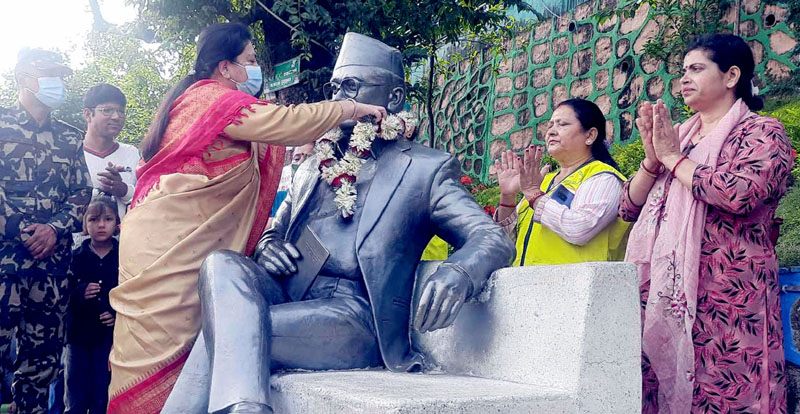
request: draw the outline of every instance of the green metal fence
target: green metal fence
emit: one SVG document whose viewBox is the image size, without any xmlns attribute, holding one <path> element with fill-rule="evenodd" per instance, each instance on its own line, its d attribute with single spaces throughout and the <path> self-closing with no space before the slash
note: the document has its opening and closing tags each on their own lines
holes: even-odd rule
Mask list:
<svg viewBox="0 0 800 414">
<path fill-rule="evenodd" d="M 677 76 L 668 72 L 665 63 L 645 57 L 642 52 L 645 43 L 658 28 L 646 5 L 630 19 L 616 18 L 600 23 L 593 16 L 598 6 L 597 0 L 581 4 L 559 17 L 544 21 L 513 39 L 509 39 L 505 56 L 495 57 L 484 54 L 477 59 L 460 62 L 451 75 L 438 77 L 434 105 L 435 137 L 431 143 L 424 112 L 420 141 L 454 154 L 461 162 L 465 173 L 486 180 L 489 174 L 489 167 L 500 152 L 507 149 L 519 150 L 531 144 L 541 144 L 548 120 L 555 105 L 570 97 L 584 97 L 598 104 L 607 117 L 608 143 L 625 142 L 635 138 L 634 112 L 639 100 L 663 99 L 667 105 L 676 106 Z M 758 0 L 749 0 L 740 12 L 740 33 L 755 51 L 761 91 L 768 92 L 770 84 L 767 80 L 786 75 L 798 65 L 790 47 L 794 41 L 792 32 L 785 23 L 787 12 L 784 6 L 763 4 Z"/>
</svg>

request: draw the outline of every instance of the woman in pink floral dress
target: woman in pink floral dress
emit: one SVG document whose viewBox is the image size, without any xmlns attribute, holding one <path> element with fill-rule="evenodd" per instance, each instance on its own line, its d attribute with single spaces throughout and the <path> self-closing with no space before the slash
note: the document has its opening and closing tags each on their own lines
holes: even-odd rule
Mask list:
<svg viewBox="0 0 800 414">
<path fill-rule="evenodd" d="M 786 397 L 776 253 L 769 236 L 778 202 L 785 193 L 793 162 L 791 146 L 780 121 L 752 113 L 764 105 L 753 93 L 751 84 L 754 68 L 753 53 L 741 38 L 731 35 L 706 35 L 693 40 L 685 57 L 681 82 L 683 100 L 697 113 L 682 125 L 672 126 L 669 112 L 662 102 L 642 105 L 637 123 L 647 155 L 638 172 L 625 186 L 620 214 L 626 221 L 636 221 L 628 242 L 627 260 L 637 264 L 642 297 L 643 351 L 643 413 L 786 413 Z"/>
</svg>

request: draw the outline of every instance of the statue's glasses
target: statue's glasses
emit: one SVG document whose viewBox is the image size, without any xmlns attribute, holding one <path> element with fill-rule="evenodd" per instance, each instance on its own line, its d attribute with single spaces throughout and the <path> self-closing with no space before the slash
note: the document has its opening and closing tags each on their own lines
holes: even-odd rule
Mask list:
<svg viewBox="0 0 800 414">
<path fill-rule="evenodd" d="M 334 81 L 323 84 L 323 93 L 326 99 L 331 101 L 341 90 L 346 98 L 356 98 L 358 94 L 359 90 L 362 86 L 384 86 L 384 84 L 367 83 L 354 78 L 346 78 L 339 82 Z"/>
</svg>

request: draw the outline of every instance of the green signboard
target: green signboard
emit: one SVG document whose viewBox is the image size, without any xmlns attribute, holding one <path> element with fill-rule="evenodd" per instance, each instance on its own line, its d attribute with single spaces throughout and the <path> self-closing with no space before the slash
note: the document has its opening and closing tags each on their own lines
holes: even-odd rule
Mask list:
<svg viewBox="0 0 800 414">
<path fill-rule="evenodd" d="M 300 62 L 300 58 L 299 56 L 292 59 L 274 66 L 274 75 L 267 79 L 267 91 L 274 92 L 299 83 Z"/>
</svg>

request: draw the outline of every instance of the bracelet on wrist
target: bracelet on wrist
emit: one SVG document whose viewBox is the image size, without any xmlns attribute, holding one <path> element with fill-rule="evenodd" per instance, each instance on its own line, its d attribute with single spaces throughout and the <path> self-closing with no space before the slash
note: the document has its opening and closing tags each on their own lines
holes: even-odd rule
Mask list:
<svg viewBox="0 0 800 414">
<path fill-rule="evenodd" d="M 630 193 L 630 189 L 631 185 L 628 185 L 624 188 L 626 188 L 626 195 L 631 204 L 637 208 L 642 208 L 646 203 L 646 199 L 644 203 L 640 205 L 633 201 L 633 200 Z"/>
<path fill-rule="evenodd" d="M 356 110 L 357 102 L 352 98 L 348 98 L 347 101 L 351 102 L 353 105 L 353 112 L 349 119 L 351 119 L 351 120 L 355 119 L 356 114 Z"/>
<path fill-rule="evenodd" d="M 671 171 L 672 176 L 675 176 L 676 171 L 678 167 L 682 162 L 688 158 L 688 156 L 684 155 L 678 160 L 674 166 Z"/>
<path fill-rule="evenodd" d="M 498 203 L 498 207 L 514 208 L 516 208 L 516 205 L 511 204 L 507 204 L 500 202 Z"/>
<path fill-rule="evenodd" d="M 535 204 L 543 195 L 544 197 L 545 193 L 540 191 L 536 194 L 528 199 L 528 203 L 531 208 L 535 208 Z"/>
<path fill-rule="evenodd" d="M 640 165 L 641 168 L 645 174 L 653 178 L 657 178 L 664 171 L 664 167 L 661 163 L 657 171 L 653 171 L 647 168 L 645 164 L 644 160 L 643 160 Z"/>
</svg>

